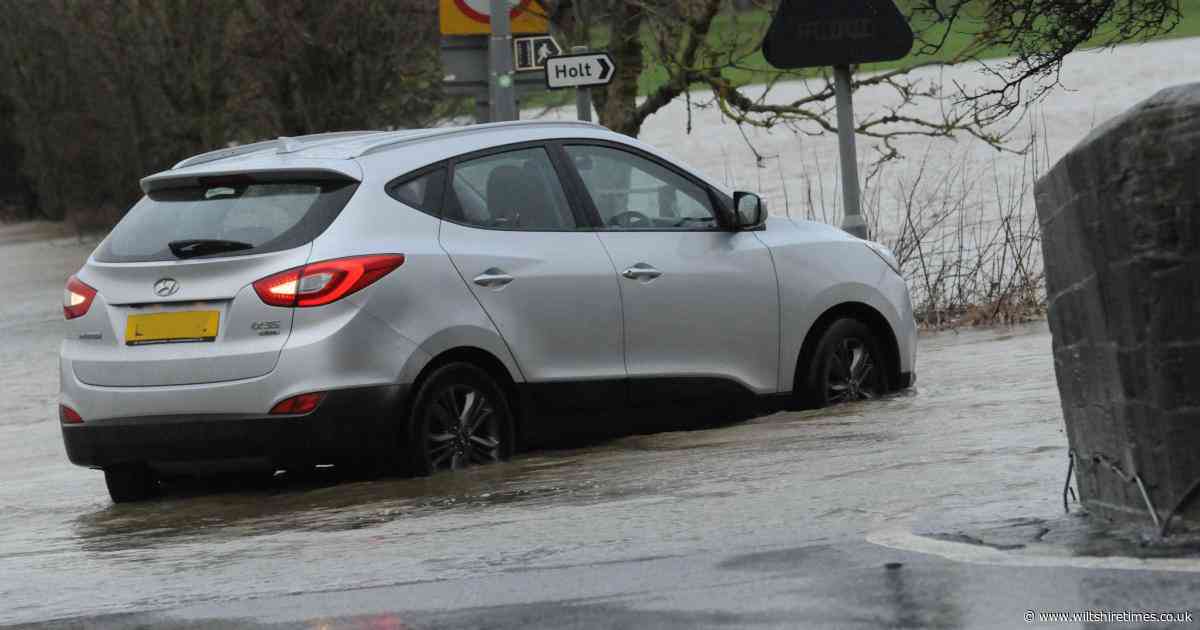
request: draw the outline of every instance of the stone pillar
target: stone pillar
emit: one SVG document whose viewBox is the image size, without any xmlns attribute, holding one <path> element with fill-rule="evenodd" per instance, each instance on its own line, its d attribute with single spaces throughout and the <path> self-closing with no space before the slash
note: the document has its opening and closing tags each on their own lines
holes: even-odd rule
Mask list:
<svg viewBox="0 0 1200 630">
<path fill-rule="evenodd" d="M 1076 457 L 1076 478 L 1081 500 L 1090 513 L 1127 522 L 1151 522 L 1139 485 L 1126 480 L 1137 475 L 1162 520 L 1200 480 L 1200 82 L 1163 90 L 1090 133 L 1036 184 L 1036 205 L 1043 232 L 1043 247 L 1055 367 L 1069 444 Z M 1170 526 L 1200 528 L 1200 496 L 1190 497 Z"/>
</svg>

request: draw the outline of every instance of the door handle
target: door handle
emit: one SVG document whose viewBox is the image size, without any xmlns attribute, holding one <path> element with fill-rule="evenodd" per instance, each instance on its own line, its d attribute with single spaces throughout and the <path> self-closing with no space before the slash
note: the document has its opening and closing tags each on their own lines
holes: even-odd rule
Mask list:
<svg viewBox="0 0 1200 630">
<path fill-rule="evenodd" d="M 478 285 L 489 288 L 497 288 L 502 287 L 512 282 L 514 278 L 498 268 L 490 268 L 473 278 L 473 282 Z"/>
<path fill-rule="evenodd" d="M 637 279 L 650 280 L 661 276 L 662 272 L 648 264 L 644 263 L 638 263 L 622 271 L 621 275 L 628 279 Z"/>
</svg>

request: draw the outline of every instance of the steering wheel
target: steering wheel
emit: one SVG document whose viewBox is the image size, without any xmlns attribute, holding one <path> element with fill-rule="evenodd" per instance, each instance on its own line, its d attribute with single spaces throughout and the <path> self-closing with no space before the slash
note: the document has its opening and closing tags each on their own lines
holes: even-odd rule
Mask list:
<svg viewBox="0 0 1200 630">
<path fill-rule="evenodd" d="M 609 219 L 608 224 L 614 226 L 637 228 L 642 227 L 649 227 L 653 225 L 651 219 L 646 215 L 640 212 L 632 210 L 628 210 L 616 214 Z"/>
</svg>

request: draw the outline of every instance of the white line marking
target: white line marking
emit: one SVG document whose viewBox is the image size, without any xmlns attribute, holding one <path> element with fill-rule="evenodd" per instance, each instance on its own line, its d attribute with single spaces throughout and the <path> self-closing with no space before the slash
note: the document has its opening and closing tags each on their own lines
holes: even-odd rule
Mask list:
<svg viewBox="0 0 1200 630">
<path fill-rule="evenodd" d="M 866 540 L 870 543 L 899 550 L 938 556 L 952 561 L 1005 566 L 1132 570 L 1200 573 L 1200 558 L 1138 558 L 1122 556 L 1077 556 L 1061 555 L 1060 548 L 1047 545 L 1007 551 L 980 545 L 942 540 L 916 535 L 907 530 L 892 529 L 867 533 Z"/>
</svg>

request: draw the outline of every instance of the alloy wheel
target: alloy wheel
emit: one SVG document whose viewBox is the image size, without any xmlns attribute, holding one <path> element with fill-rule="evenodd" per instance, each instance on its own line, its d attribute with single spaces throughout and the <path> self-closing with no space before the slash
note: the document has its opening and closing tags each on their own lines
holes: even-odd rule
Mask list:
<svg viewBox="0 0 1200 630">
<path fill-rule="evenodd" d="M 483 392 L 472 385 L 449 385 L 440 391 L 428 407 L 428 454 L 431 468 L 435 470 L 450 470 L 499 461 L 501 456 L 500 418 L 493 404 Z"/>
<path fill-rule="evenodd" d="M 827 399 L 830 404 L 876 398 L 880 392 L 876 363 L 867 345 L 860 338 L 848 337 L 841 340 L 834 352 L 830 356 L 827 367 L 826 376 Z"/>
</svg>

